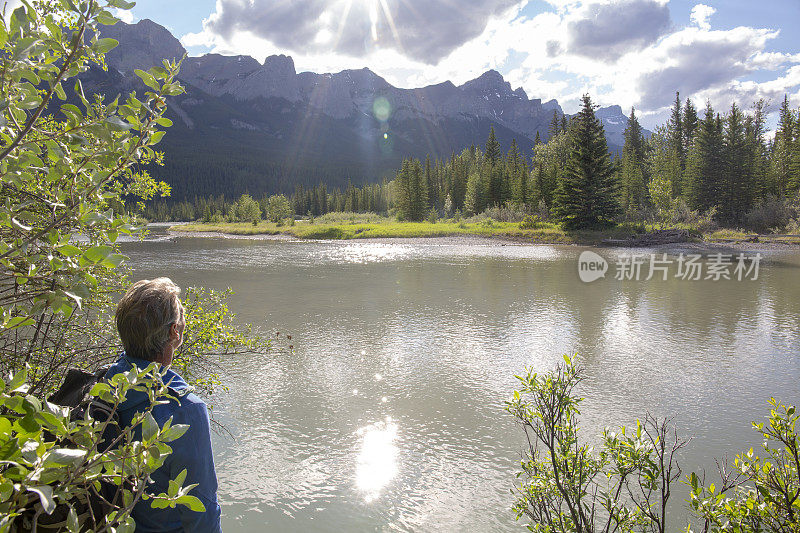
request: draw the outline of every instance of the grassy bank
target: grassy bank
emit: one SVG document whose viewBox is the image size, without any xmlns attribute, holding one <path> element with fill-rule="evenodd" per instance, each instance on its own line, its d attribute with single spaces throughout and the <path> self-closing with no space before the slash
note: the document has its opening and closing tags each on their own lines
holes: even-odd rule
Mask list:
<svg viewBox="0 0 800 533">
<path fill-rule="evenodd" d="M 642 228 L 622 225 L 602 231 L 584 231 L 566 232 L 559 224 L 543 223 L 534 229 L 521 229 L 519 223 L 485 220 L 478 222 L 451 221 L 425 222 L 400 222 L 387 218 L 374 217 L 354 220 L 337 220 L 297 221 L 293 226 L 264 222 L 254 225 L 250 223 L 196 223 L 173 226 L 170 231 L 181 232 L 212 232 L 233 235 L 273 235 L 284 234 L 303 239 L 335 239 L 340 240 L 374 238 L 411 238 L 471 235 L 500 238 L 524 242 L 559 244 L 598 244 L 605 239 L 623 239 L 642 232 Z"/>
<path fill-rule="evenodd" d="M 425 222 L 403 222 L 373 215 L 352 217 L 331 217 L 308 221 L 298 221 L 293 225 L 279 225 L 271 222 L 249 223 L 191 223 L 170 227 L 171 232 L 208 232 L 232 235 L 287 235 L 302 239 L 333 239 L 338 240 L 376 238 L 415 238 L 472 235 L 497 238 L 531 243 L 596 245 L 607 239 L 623 239 L 659 228 L 622 225 L 602 231 L 587 230 L 571 232 L 565 231 L 559 224 L 545 223 L 534 229 L 521 229 L 519 223 L 485 220 L 478 222 L 451 221 Z M 718 229 L 696 237 L 697 242 L 730 243 L 743 242 L 782 243 L 800 245 L 800 237 L 778 235 L 758 236 L 757 241 L 752 234 L 732 229 Z"/>
</svg>

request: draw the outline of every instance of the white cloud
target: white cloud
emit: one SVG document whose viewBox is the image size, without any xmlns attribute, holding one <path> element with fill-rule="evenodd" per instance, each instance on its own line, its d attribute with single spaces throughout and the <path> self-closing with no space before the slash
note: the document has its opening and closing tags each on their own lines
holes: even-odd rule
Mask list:
<svg viewBox="0 0 800 533">
<path fill-rule="evenodd" d="M 546 0 L 554 8 L 531 17 L 521 14 L 526 2 L 487 17 L 480 35 L 467 39 L 431 64 L 402 47 L 371 47 L 358 54 L 344 54 L 324 44 L 339 39 L 337 21 L 341 19 L 325 9 L 322 24 L 309 33 L 309 44 L 293 52 L 265 37 L 263 33 L 240 29 L 223 33 L 214 31 L 208 19 L 202 32 L 182 36 L 184 46 L 205 46 L 219 53 L 252 55 L 260 60 L 269 54 L 292 53 L 298 71 L 330 72 L 367 67 L 398 87 L 417 87 L 449 80 L 458 85 L 474 78 L 491 68 L 501 71 L 514 88 L 521 86 L 531 98 L 557 99 L 566 112 L 576 112 L 581 94 L 588 92 L 599 105 L 620 104 L 626 112 L 634 105 L 648 128 L 663 122 L 665 109 L 672 103 L 676 89 L 702 107 L 708 98 L 717 107 L 728 107 L 734 98 L 744 107 L 757 98 L 782 99 L 783 92 L 800 99 L 800 54 L 779 53 L 769 48 L 780 32 L 775 30 L 743 26 L 725 30 L 712 30 L 709 20 L 716 9 L 699 3 L 690 12 L 691 26 L 677 27 L 664 17 L 667 0 Z M 595 32 L 615 20 L 612 14 L 626 13 L 631 22 L 610 32 Z M 662 18 L 645 28 L 634 22 L 651 13 Z M 223 0 L 218 0 L 216 12 L 220 12 Z M 408 42 L 408 36 L 400 35 L 402 43 Z M 754 74 L 759 75 L 759 82 L 751 81 Z M 339 5 L 337 0 L 325 5 Z"/>
<path fill-rule="evenodd" d="M 130 24 L 135 22 L 137 19 L 131 10 L 119 9 L 120 8 L 115 8 L 111 10 L 112 14 L 121 20 L 122 22 Z"/>
<path fill-rule="evenodd" d="M 692 10 L 690 16 L 690 20 L 703 30 L 710 30 L 710 24 L 709 19 L 716 11 L 716 9 L 710 6 L 703 4 L 697 4 Z"/>
</svg>

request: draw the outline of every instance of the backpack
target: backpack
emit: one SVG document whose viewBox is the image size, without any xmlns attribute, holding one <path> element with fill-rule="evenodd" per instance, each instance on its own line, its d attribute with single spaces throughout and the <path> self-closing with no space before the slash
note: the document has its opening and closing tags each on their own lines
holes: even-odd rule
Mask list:
<svg viewBox="0 0 800 533">
<path fill-rule="evenodd" d="M 92 373 L 80 369 L 72 368 L 67 371 L 64 381 L 57 391 L 47 398 L 48 402 L 68 408 L 70 412 L 70 421 L 84 419 L 89 413 L 95 420 L 117 420 L 117 415 L 113 411 L 110 404 L 88 395 L 95 384 L 104 380 L 105 374 L 110 367 L 105 366 Z M 88 502 L 76 501 L 71 502 L 79 516 L 84 516 L 87 520 L 84 527 L 94 528 L 100 524 L 92 524 L 92 516 L 101 518 L 108 514 L 113 508 L 108 502 L 117 500 L 114 493 L 116 487 L 111 487 L 109 483 L 101 482 L 101 487 L 102 496 L 91 492 Z M 68 514 L 68 505 L 58 505 L 51 515 L 40 515 L 38 519 L 38 527 L 48 530 L 65 528 Z M 68 440 L 61 440 L 60 445 L 67 448 L 75 446 Z M 23 516 L 22 528 L 17 531 L 27 531 L 25 516 Z M 48 435 L 51 439 L 55 439 L 55 435 Z"/>
</svg>

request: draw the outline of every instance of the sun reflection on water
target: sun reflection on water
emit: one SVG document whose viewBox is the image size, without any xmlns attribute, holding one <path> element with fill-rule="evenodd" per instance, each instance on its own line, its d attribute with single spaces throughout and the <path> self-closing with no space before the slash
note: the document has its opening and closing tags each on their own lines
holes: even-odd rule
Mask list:
<svg viewBox="0 0 800 533">
<path fill-rule="evenodd" d="M 371 502 L 378 498 L 382 490 L 397 474 L 398 470 L 396 457 L 397 449 L 395 442 L 398 432 L 398 425 L 392 421 L 391 417 L 387 417 L 384 421 L 380 421 L 361 428 L 355 433 L 362 439 L 360 452 L 357 459 L 356 478 L 356 486 L 362 492 L 367 503 Z"/>
</svg>

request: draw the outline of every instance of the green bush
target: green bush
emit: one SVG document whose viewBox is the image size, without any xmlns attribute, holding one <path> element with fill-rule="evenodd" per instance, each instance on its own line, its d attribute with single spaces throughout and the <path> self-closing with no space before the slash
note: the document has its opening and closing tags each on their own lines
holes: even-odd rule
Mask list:
<svg viewBox="0 0 800 533">
<path fill-rule="evenodd" d="M 106 401 L 115 412 L 130 391 L 152 391 L 150 407 L 135 418 L 131 427 L 119 428 L 112 417 L 104 420 L 92 418 L 91 413 L 84 419 L 71 420 L 69 410 L 44 401 L 28 393 L 26 371 L 18 372 L 7 381 L 0 379 L 0 461 L 3 465 L 0 475 L 0 532 L 34 530 L 63 522 L 65 526 L 57 529 L 77 532 L 90 528 L 96 531 L 132 532 L 136 528 L 130 512 L 140 500 L 149 500 L 154 507 L 185 505 L 194 511 L 203 511 L 204 507 L 200 500 L 188 493 L 195 485 L 182 486 L 186 470 L 170 483 L 171 491 L 157 495 L 147 494 L 148 476 L 161 466 L 171 452 L 168 443 L 181 437 L 189 427 L 185 425 L 172 425 L 170 420 L 160 429 L 150 412 L 160 399 L 170 396 L 153 363 L 148 369 L 115 375 L 109 382 L 96 384 L 90 393 L 92 397 Z M 119 495 L 118 503 L 108 514 L 95 516 L 89 510 L 93 502 L 101 502 L 100 483 L 113 488 Z M 103 451 L 103 436 L 113 435 L 113 448 Z M 133 431 L 141 427 L 142 440 L 134 440 Z"/>
<path fill-rule="evenodd" d="M 542 226 L 543 224 L 538 215 L 527 215 L 520 224 L 520 229 L 536 229 Z"/>
<path fill-rule="evenodd" d="M 138 232 L 138 221 L 119 213 L 124 200 L 147 200 L 170 189 L 140 169 L 161 163 L 161 156 L 154 149 L 172 122 L 164 116 L 168 97 L 184 93 L 176 78 L 181 62 L 167 61 L 147 71 L 134 71 L 146 90 L 111 99 L 99 94 L 87 96 L 76 76 L 94 65 L 104 66 L 104 54 L 118 44 L 114 39 L 102 38 L 100 26 L 118 22 L 112 11 L 134 6 L 125 0 L 78 1 L 24 3 L 9 16 L 0 13 L 0 46 L 4 49 L 0 78 L 0 184 L 3 201 L 0 207 L 0 376 L 14 376 L 0 383 L 0 532 L 36 530 L 61 518 L 68 530 L 133 531 L 130 509 L 136 500 L 151 498 L 144 491 L 148 477 L 171 452 L 166 443 L 181 436 L 182 428 L 155 426 L 149 411 L 139 415 L 145 439 L 134 443 L 130 428 L 122 430 L 117 449 L 100 453 L 97 443 L 105 422 L 90 420 L 69 421 L 68 413 L 43 400 L 59 383 L 69 366 L 95 368 L 120 350 L 112 321 L 114 298 L 129 283 L 119 266 L 124 259 L 116 243 L 119 235 Z M 230 321 L 223 295 L 210 301 L 192 301 L 192 289 L 187 294 L 187 340 L 173 363 L 206 394 L 219 383 L 208 357 L 250 347 Z M 156 399 L 163 389 L 157 376 L 131 372 L 96 387 L 92 394 L 117 405 L 128 390 L 153 387 Z M 78 512 L 100 480 L 120 485 L 125 477 L 124 497 L 105 515 L 88 522 L 88 514 Z M 154 506 L 184 504 L 196 510 L 198 502 L 181 487 L 184 474 L 179 474 L 168 494 L 152 497 Z"/>
<path fill-rule="evenodd" d="M 680 438 L 670 420 L 656 419 L 648 415 L 629 429 L 624 427 L 617 431 L 604 430 L 597 451 L 579 437 L 579 417 L 582 399 L 574 392 L 582 380 L 582 370 L 567 356 L 553 371 L 543 375 L 530 371 L 519 378 L 521 387 L 506 404 L 506 408 L 523 428 L 529 445 L 522 462 L 513 510 L 518 518 L 529 518 L 529 530 L 544 533 L 610 531 L 663 532 L 677 529 L 668 525 L 667 506 L 674 484 L 683 475 L 677 460 L 688 440 Z M 794 406 L 785 406 L 772 398 L 768 423 L 752 423 L 762 439 L 764 455 L 760 457 L 751 450 L 737 456 L 732 467 L 721 461 L 719 484 L 705 484 L 705 477 L 692 473 L 684 479 L 691 489 L 689 507 L 699 521 L 703 531 L 727 531 L 743 533 L 797 531 L 800 525 L 798 496 L 800 492 L 800 442 L 796 429 L 799 416 Z"/>
</svg>

